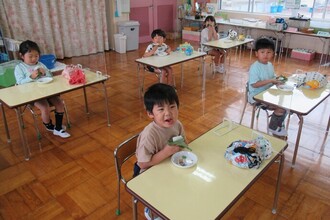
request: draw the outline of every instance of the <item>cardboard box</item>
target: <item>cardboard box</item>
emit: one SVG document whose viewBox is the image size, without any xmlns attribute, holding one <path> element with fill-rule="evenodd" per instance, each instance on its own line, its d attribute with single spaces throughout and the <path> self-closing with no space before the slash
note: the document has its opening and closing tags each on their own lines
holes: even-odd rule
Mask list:
<svg viewBox="0 0 330 220">
<path fill-rule="evenodd" d="M 302 60 L 309 61 L 313 60 L 315 56 L 315 52 L 314 50 L 302 49 L 293 49 L 291 53 L 291 58 L 294 58 Z"/>
</svg>

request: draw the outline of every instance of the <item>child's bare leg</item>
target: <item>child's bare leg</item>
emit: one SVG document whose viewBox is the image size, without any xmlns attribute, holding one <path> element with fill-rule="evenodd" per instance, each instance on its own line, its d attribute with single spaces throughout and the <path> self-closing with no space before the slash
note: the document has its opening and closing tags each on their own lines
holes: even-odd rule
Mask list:
<svg viewBox="0 0 330 220">
<path fill-rule="evenodd" d="M 163 68 L 162 70 L 161 68 L 160 79 L 160 83 L 161 83 L 167 84 L 167 74 L 165 68 Z"/>
<path fill-rule="evenodd" d="M 220 55 L 221 55 L 219 51 L 214 49 L 213 49 L 207 53 L 210 54 L 208 55 L 214 56 L 214 62 L 216 66 L 218 66 L 220 61 Z"/>
<path fill-rule="evenodd" d="M 174 80 L 173 71 L 171 67 L 165 67 L 167 74 L 167 78 L 168 84 L 174 86 Z"/>
<path fill-rule="evenodd" d="M 276 108 L 274 111 L 274 114 L 279 115 L 284 115 L 286 111 L 284 109 L 280 108 Z"/>
<path fill-rule="evenodd" d="M 59 96 L 56 96 L 49 98 L 49 102 L 55 107 L 56 112 L 64 112 L 64 106 L 63 102 L 60 98 Z"/>
<path fill-rule="evenodd" d="M 34 103 L 34 104 L 41 112 L 41 117 L 44 124 L 46 124 L 50 123 L 50 109 L 48 101 L 45 99 L 43 100 L 41 100 Z"/>
<path fill-rule="evenodd" d="M 220 58 L 219 62 L 220 64 L 224 64 L 225 60 L 225 52 L 223 51 L 219 51 L 220 53 Z"/>
</svg>

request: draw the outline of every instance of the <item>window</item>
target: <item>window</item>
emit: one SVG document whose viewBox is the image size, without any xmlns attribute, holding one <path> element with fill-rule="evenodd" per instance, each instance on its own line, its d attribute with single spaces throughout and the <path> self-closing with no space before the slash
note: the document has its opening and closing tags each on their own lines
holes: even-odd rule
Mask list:
<svg viewBox="0 0 330 220">
<path fill-rule="evenodd" d="M 330 0 L 300 0 L 299 9 L 295 9 L 287 7 L 286 0 L 218 0 L 221 9 L 226 10 L 248 12 L 266 13 L 270 13 L 275 15 L 296 16 L 299 14 L 307 18 L 326 19 L 330 19 Z M 295 0 L 292 1 L 295 2 Z"/>
</svg>

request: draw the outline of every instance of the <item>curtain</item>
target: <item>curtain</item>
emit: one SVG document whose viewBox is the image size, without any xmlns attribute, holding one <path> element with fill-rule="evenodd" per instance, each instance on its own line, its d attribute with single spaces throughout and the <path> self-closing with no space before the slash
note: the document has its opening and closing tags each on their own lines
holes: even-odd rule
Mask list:
<svg viewBox="0 0 330 220">
<path fill-rule="evenodd" d="M 3 30 L 3 36 L 17 40 L 22 41 L 29 39 L 36 42 L 41 49 L 43 54 L 55 54 L 57 58 L 61 59 L 67 57 L 86 55 L 104 51 L 109 49 L 106 14 L 106 7 L 105 0 L 12 0 L 0 0 L 0 26 Z"/>
</svg>

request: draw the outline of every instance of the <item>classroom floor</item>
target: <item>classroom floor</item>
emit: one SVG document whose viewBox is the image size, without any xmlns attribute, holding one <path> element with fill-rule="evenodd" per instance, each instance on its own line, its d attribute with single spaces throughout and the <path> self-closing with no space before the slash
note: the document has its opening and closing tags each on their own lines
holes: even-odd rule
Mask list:
<svg viewBox="0 0 330 220">
<path fill-rule="evenodd" d="M 79 90 L 62 95 L 68 108 L 71 122 L 69 133 L 73 136 L 68 139 L 62 139 L 54 136 L 43 128 L 39 119 L 42 136 L 40 143 L 36 139 L 32 118 L 29 112 L 24 115 L 25 131 L 31 152 L 31 158 L 28 162 L 24 160 L 15 112 L 5 107 L 12 143 L 7 143 L 2 116 L 0 122 L 0 219 L 132 219 L 131 197 L 122 186 L 121 216 L 114 215 L 117 205 L 117 179 L 114 164 L 113 152 L 117 145 L 134 134 L 139 133 L 150 121 L 145 112 L 142 100 L 139 95 L 138 86 L 136 58 L 141 57 L 147 44 L 139 44 L 139 50 L 120 54 L 113 51 L 61 60 L 65 63 L 79 63 L 86 67 L 107 73 L 112 77 L 106 82 L 109 102 L 111 127 L 107 126 L 105 107 L 102 93 L 97 88 L 87 88 L 89 107 L 89 114 L 85 114 L 83 92 Z M 298 120 L 296 116 L 291 117 L 288 140 L 289 146 L 285 153 L 286 157 L 277 215 L 271 213 L 276 180 L 278 164 L 274 164 L 261 177 L 227 213 L 223 219 L 330 219 L 330 137 L 326 138 L 325 129 L 330 113 L 330 100 L 328 99 L 306 116 L 295 168 L 290 167 L 298 125 Z M 243 108 L 245 84 L 249 67 L 255 58 L 250 59 L 249 50 L 245 50 L 240 59 L 232 50 L 230 63 L 225 76 L 219 74 L 211 75 L 209 65 L 206 80 L 206 90 L 204 98 L 201 92 L 202 77 L 199 72 L 199 62 L 191 61 L 184 64 L 184 75 L 183 86 L 180 82 L 180 65 L 173 66 L 176 77 L 176 86 L 180 101 L 179 117 L 185 128 L 188 140 L 191 141 L 211 128 L 222 122 L 224 117 L 238 122 Z M 274 62 L 276 73 L 290 75 L 297 69 L 308 71 L 319 71 L 330 76 L 330 67 L 319 67 L 319 60 L 308 62 L 284 57 L 279 61 Z M 262 111 L 256 128 L 266 132 L 266 117 Z M 251 107 L 248 107 L 243 118 L 243 125 L 249 126 L 251 115 Z M 146 73 L 145 88 L 158 80 L 154 75 Z M 143 206 L 139 203 L 139 218 L 144 219 Z M 173 49 L 181 43 L 177 41 L 167 41 Z M 131 170 L 131 165 L 124 170 L 128 174 Z"/>
</svg>

